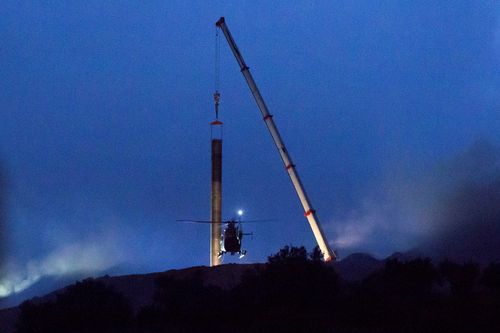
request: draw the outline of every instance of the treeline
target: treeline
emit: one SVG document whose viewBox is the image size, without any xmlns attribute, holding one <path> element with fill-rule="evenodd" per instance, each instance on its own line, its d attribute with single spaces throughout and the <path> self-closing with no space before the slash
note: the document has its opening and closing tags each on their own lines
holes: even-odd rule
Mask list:
<svg viewBox="0 0 500 333">
<path fill-rule="evenodd" d="M 237 286 L 230 290 L 204 285 L 200 275 L 180 280 L 166 276 L 157 278 L 155 296 L 151 304 L 134 313 L 128 301 L 103 283 L 92 279 L 85 280 L 69 287 L 52 302 L 37 304 L 28 301 L 22 304 L 17 333 L 70 332 L 258 332 L 464 332 L 500 332 L 500 264 L 493 264 L 483 269 L 474 263 L 459 264 L 448 261 L 435 265 L 428 259 L 417 259 L 406 262 L 388 260 L 383 268 L 358 282 L 342 281 L 331 266 L 320 261 L 321 253 L 316 249 L 309 255 L 304 247 L 286 247 L 269 257 L 264 269 L 248 272 Z"/>
</svg>

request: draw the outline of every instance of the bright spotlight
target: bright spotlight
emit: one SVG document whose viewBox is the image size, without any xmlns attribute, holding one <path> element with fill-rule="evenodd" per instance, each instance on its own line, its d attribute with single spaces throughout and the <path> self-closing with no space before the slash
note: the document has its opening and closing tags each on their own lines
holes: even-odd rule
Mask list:
<svg viewBox="0 0 500 333">
<path fill-rule="evenodd" d="M 239 209 L 237 212 L 238 215 L 241 216 L 242 216 L 244 212 L 242 211 L 244 210 Z"/>
</svg>

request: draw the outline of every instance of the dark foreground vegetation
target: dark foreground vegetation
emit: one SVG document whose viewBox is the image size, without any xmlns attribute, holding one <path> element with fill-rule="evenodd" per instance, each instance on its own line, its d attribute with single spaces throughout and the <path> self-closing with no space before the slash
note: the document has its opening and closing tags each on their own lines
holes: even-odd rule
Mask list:
<svg viewBox="0 0 500 333">
<path fill-rule="evenodd" d="M 206 286 L 200 277 L 179 280 L 164 276 L 157 279 L 154 301 L 134 314 L 127 300 L 101 282 L 89 279 L 69 287 L 53 301 L 39 304 L 28 302 L 22 303 L 18 326 L 18 333 L 97 332 L 464 332 L 500 332 L 500 264 L 493 264 L 481 270 L 478 265 L 471 263 L 462 264 L 443 262 L 435 265 L 428 259 L 418 259 L 406 262 L 390 259 L 381 270 L 357 282 L 341 281 L 332 267 L 321 262 L 318 249 L 308 254 L 304 248 L 286 247 L 270 258 L 265 267 L 245 275 L 238 286 L 230 290 Z"/>
</svg>

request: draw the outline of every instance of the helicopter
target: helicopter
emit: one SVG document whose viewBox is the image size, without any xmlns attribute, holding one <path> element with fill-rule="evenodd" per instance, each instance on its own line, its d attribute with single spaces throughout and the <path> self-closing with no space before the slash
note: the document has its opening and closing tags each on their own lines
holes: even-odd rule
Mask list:
<svg viewBox="0 0 500 333">
<path fill-rule="evenodd" d="M 240 210 L 237 214 L 241 217 L 237 219 L 234 218 L 220 222 L 224 225 L 223 231 L 221 235 L 220 242 L 220 250 L 218 254 L 218 258 L 220 258 L 225 254 L 229 254 L 233 255 L 238 254 L 240 259 L 244 257 L 247 253 L 247 251 L 242 249 L 242 243 L 243 237 L 249 235 L 253 235 L 253 233 L 247 233 L 243 232 L 243 223 L 250 223 L 270 221 L 272 220 L 248 220 L 242 221 L 241 219 L 242 211 Z M 217 223 L 209 220 L 175 220 L 179 222 L 208 224 Z"/>
</svg>

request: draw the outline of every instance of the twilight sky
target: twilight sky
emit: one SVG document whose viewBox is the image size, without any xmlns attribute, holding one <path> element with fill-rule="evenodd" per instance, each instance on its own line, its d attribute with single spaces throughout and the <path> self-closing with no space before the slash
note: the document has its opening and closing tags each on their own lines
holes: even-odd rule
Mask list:
<svg viewBox="0 0 500 333">
<path fill-rule="evenodd" d="M 441 220 L 439 199 L 470 175 L 481 184 L 500 179 L 500 4 L 496 1 L 254 1 L 243 2 L 201 1 L 56 1 L 22 2 L 6 0 L 0 3 L 0 113 L 0 158 L 2 207 L 0 224 L 4 269 L 0 278 L 0 296 L 44 276 L 84 271 L 91 273 L 118 266 L 123 274 L 209 264 L 209 226 L 177 224 L 176 219 L 208 219 L 210 215 L 210 123 L 213 113 L 215 21 L 223 15 L 254 76 L 292 156 L 332 246 L 342 257 L 354 251 L 365 251 L 379 257 L 414 248 L 435 238 L 437 230 L 443 230 Z M 246 227 L 255 234 L 243 243 L 249 254 L 241 262 L 260 262 L 286 244 L 315 246 L 314 238 L 260 114 L 225 40 L 221 39 L 221 118 L 224 122 L 223 216 L 230 219 L 240 207 L 249 219 L 273 219 L 277 221 Z M 498 192 L 486 195 L 495 207 Z"/>
</svg>

